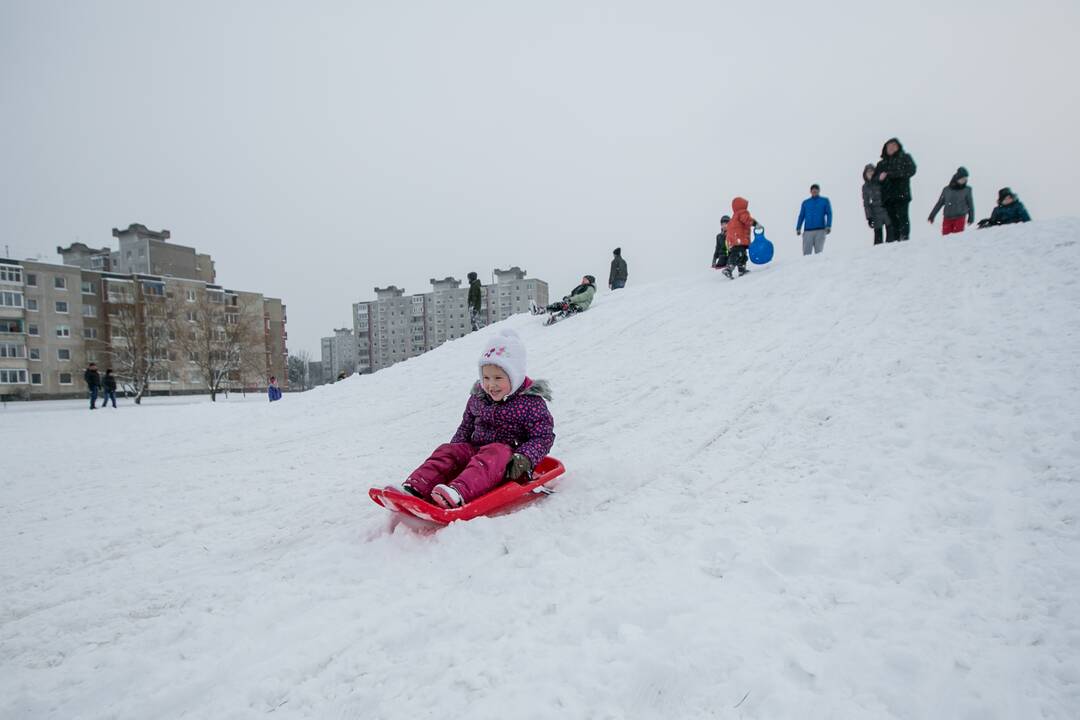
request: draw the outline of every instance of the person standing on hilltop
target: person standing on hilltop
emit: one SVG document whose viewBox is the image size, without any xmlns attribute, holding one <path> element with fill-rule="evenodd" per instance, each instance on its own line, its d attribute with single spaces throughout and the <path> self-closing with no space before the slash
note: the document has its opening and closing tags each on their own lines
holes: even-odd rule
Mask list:
<svg viewBox="0 0 1080 720">
<path fill-rule="evenodd" d="M 833 215 L 829 198 L 820 195 L 820 186 L 815 183 L 810 186 L 810 197 L 802 202 L 799 215 L 797 221 L 796 234 L 803 237 L 803 255 L 817 254 L 823 251 L 826 236 L 830 233 Z"/>
<path fill-rule="evenodd" d="M 961 232 L 965 229 L 965 218 L 968 225 L 974 223 L 974 206 L 972 189 L 968 184 L 968 172 L 966 168 L 960 167 L 953 176 L 949 184 L 943 189 L 937 202 L 930 213 L 928 220 L 930 224 L 934 224 L 936 215 L 940 210 L 944 209 L 944 218 L 942 230 L 943 235 Z"/>
<path fill-rule="evenodd" d="M 481 313 L 483 289 L 476 272 L 469 272 L 467 276 L 469 282 L 468 303 L 470 322 L 472 331 L 476 331 L 482 328 Z"/>
<path fill-rule="evenodd" d="M 882 185 L 882 201 L 890 222 L 887 227 L 886 242 L 905 241 L 910 237 L 909 207 L 911 200 L 910 178 L 916 174 L 917 169 L 914 159 L 904 149 L 898 138 L 890 138 L 883 147 L 880 160 L 875 169 L 877 179 Z"/>
<path fill-rule="evenodd" d="M 624 289 L 628 276 L 627 262 L 621 257 L 621 248 L 614 248 L 609 275 L 609 290 Z"/>
</svg>

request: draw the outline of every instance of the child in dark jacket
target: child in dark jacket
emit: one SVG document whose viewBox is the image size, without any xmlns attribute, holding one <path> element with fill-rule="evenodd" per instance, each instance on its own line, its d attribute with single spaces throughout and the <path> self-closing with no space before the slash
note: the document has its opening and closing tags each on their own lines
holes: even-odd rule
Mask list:
<svg viewBox="0 0 1080 720">
<path fill-rule="evenodd" d="M 1010 224 L 1031 221 L 1030 216 L 1016 194 L 1012 192 L 1007 186 L 999 191 L 997 207 L 993 210 L 990 218 L 981 220 L 978 224 L 979 229 L 995 225 Z"/>
<path fill-rule="evenodd" d="M 864 167 L 862 192 L 864 209 L 864 213 L 869 226 L 874 232 L 874 245 L 883 244 L 885 228 L 889 225 L 889 216 L 883 204 L 881 183 L 878 181 L 874 164 L 868 164 Z"/>
<path fill-rule="evenodd" d="M 480 380 L 473 385 L 460 425 L 450 442 L 439 446 L 425 462 L 412 472 L 401 487 L 407 492 L 446 508 L 458 507 L 484 494 L 506 479 L 528 481 L 533 469 L 548 453 L 554 443 L 553 419 L 545 403 L 551 399 L 548 383 L 525 376 L 526 354 L 522 340 L 511 330 L 505 330 L 493 339 L 478 361 Z"/>
<path fill-rule="evenodd" d="M 750 214 L 748 210 L 748 201 L 741 197 L 735 197 L 732 202 L 733 215 L 727 226 L 727 237 L 728 257 L 727 264 L 723 271 L 724 275 L 729 278 L 733 278 L 733 271 L 737 268 L 740 276 L 750 271 L 746 268 L 748 258 L 748 249 L 751 239 L 751 228 L 756 227 L 758 223 Z"/>
<path fill-rule="evenodd" d="M 729 215 L 724 215 L 721 219 L 720 223 L 721 231 L 716 237 L 716 243 L 712 263 L 712 267 L 715 269 L 726 267 L 728 254 L 727 249 L 727 229 L 730 219 Z"/>
<path fill-rule="evenodd" d="M 941 234 L 946 235 L 963 231 L 965 227 L 965 217 L 968 224 L 974 224 L 974 206 L 972 189 L 968 185 L 968 170 L 961 166 L 953 176 L 949 184 L 943 190 L 928 219 L 930 224 L 934 223 L 938 211 L 944 209 L 944 220 Z"/>
</svg>

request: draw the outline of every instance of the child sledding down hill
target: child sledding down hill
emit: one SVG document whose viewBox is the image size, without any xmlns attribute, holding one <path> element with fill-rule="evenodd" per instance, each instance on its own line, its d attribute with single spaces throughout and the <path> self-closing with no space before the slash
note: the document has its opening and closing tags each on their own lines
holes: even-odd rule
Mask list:
<svg viewBox="0 0 1080 720">
<path fill-rule="evenodd" d="M 1016 194 L 1012 192 L 1010 188 L 1006 187 L 999 190 L 998 199 L 998 204 L 992 212 L 991 217 L 979 221 L 978 227 L 983 228 L 998 225 L 1027 222 L 1031 220 L 1030 215 Z"/>
<path fill-rule="evenodd" d="M 562 300 L 551 304 L 542 309 L 534 307 L 534 314 L 541 314 L 545 311 L 552 314 L 549 322 L 581 312 L 589 308 L 596 292 L 595 277 L 591 275 L 584 275 L 580 284 L 573 289 L 569 295 L 564 296 Z"/>
<path fill-rule="evenodd" d="M 426 461 L 410 474 L 401 487 L 412 495 L 429 500 L 444 508 L 458 507 L 486 493 L 504 480 L 528 480 L 534 467 L 547 455 L 554 442 L 553 419 L 545 403 L 551 399 L 549 384 L 542 380 L 533 381 L 526 376 L 526 350 L 519 336 L 513 330 L 504 330 L 487 345 L 478 362 L 480 379 L 473 385 L 461 423 L 450 442 L 439 446 Z"/>
<path fill-rule="evenodd" d="M 733 214 L 727 226 L 727 238 L 728 254 L 727 265 L 722 271 L 727 278 L 733 278 L 733 271 L 737 268 L 740 276 L 749 272 L 746 266 L 748 259 L 748 249 L 751 239 L 751 228 L 757 226 L 757 222 L 748 211 L 748 201 L 741 197 L 735 197 L 732 202 Z"/>
</svg>

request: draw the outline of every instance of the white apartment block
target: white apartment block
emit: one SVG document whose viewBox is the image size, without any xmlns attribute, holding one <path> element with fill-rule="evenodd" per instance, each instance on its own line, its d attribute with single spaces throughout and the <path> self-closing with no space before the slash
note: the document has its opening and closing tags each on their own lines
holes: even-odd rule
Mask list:
<svg viewBox="0 0 1080 720">
<path fill-rule="evenodd" d="M 28 399 L 44 399 L 86 396 L 83 372 L 89 362 L 97 362 L 102 375 L 109 362 L 109 339 L 116 336 L 116 305 L 143 302 L 142 298 L 156 298 L 165 303 L 171 318 L 182 323 L 199 297 L 220 298 L 228 317 L 230 307 L 248 309 L 249 322 L 261 324 L 261 333 L 253 325 L 251 358 L 263 358 L 266 376 L 276 375 L 283 388 L 287 386 L 286 308 L 280 300 L 253 293 L 234 291 L 191 277 L 112 272 L 90 269 L 94 265 L 108 265 L 91 260 L 108 254 L 108 248 L 98 250 L 80 244 L 58 251 L 70 264 L 57 265 L 35 261 L 0 258 L 0 395 Z M 170 351 L 150 386 L 151 393 L 182 393 L 205 392 L 205 387 L 187 360 Z M 195 263 L 213 268 L 208 256 L 198 256 L 188 248 L 179 251 L 192 275 L 200 274 Z M 151 258 L 171 258 L 170 251 L 149 245 Z M 253 386 L 254 378 L 238 378 L 230 387 Z M 251 366 L 263 364 L 261 360 L 253 360 Z"/>
<path fill-rule="evenodd" d="M 353 328 L 334 329 L 334 336 L 321 338 L 321 362 L 322 382 L 334 382 L 343 371 L 347 376 L 357 370 L 356 357 L 356 345 Z"/>
<path fill-rule="evenodd" d="M 431 350 L 447 341 L 462 337 L 471 331 L 467 302 L 469 287 L 457 279 L 448 277 L 441 280 L 431 279 L 432 292 L 406 296 L 403 289 L 392 286 L 375 289 L 376 300 L 355 303 L 353 307 L 354 334 L 356 345 L 356 370 L 360 373 L 370 373 Z M 495 283 L 483 286 L 481 320 L 486 325 L 529 310 L 533 302 L 540 306 L 548 304 L 548 287 L 545 281 L 526 277 L 526 272 L 515 266 L 507 270 L 494 269 Z"/>
</svg>

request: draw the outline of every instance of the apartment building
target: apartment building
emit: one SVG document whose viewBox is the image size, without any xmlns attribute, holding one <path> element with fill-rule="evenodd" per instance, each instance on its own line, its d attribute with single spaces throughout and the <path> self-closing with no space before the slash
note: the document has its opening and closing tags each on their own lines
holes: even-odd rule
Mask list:
<svg viewBox="0 0 1080 720">
<path fill-rule="evenodd" d="M 128 317 L 144 317 L 143 309 L 157 303 L 168 323 L 168 340 L 158 344 L 157 371 L 151 376 L 150 392 L 177 394 L 206 392 L 206 386 L 195 363 L 181 353 L 175 341 L 182 322 L 195 323 L 200 302 L 220 304 L 225 324 L 246 323 L 243 372 L 232 373 L 226 384 L 234 389 L 263 387 L 271 374 L 277 376 L 280 385 L 287 388 L 287 309 L 281 300 L 256 293 L 230 290 L 200 279 L 213 276 L 213 262 L 188 247 L 173 255 L 154 244 L 143 245 L 150 262 L 173 262 L 170 268 L 194 277 L 106 270 L 122 264 L 108 248 L 93 248 L 79 243 L 57 250 L 68 265 L 0 258 L 0 395 L 37 399 L 86 396 L 82 374 L 88 362 L 97 362 L 103 371 L 115 357 L 114 353 L 131 330 L 122 320 Z M 132 252 L 132 259 L 139 257 L 137 246 Z"/>
<path fill-rule="evenodd" d="M 431 350 L 447 341 L 462 337 L 471 331 L 467 302 L 468 286 L 452 276 L 441 279 L 430 279 L 432 290 L 427 293 L 406 296 L 403 289 L 393 286 L 375 289 L 376 299 L 353 304 L 353 315 L 357 372 L 370 373 Z M 526 277 L 526 271 L 516 266 L 506 270 L 495 269 L 492 274 L 497 282 L 483 287 L 481 318 L 485 325 L 529 310 L 531 303 L 546 305 L 548 301 L 548 287 L 545 281 Z"/>
<path fill-rule="evenodd" d="M 335 381 L 340 373 L 351 374 L 357 370 L 356 353 L 356 344 L 353 330 L 349 328 L 334 329 L 334 336 L 321 338 L 321 382 L 326 383 Z"/>
</svg>

